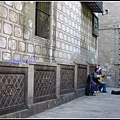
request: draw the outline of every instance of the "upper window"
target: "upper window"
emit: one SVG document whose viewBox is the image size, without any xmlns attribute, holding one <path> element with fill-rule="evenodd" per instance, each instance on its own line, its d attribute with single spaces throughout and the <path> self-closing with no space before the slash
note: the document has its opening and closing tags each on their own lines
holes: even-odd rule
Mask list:
<svg viewBox="0 0 120 120">
<path fill-rule="evenodd" d="M 35 35 L 43 38 L 49 39 L 50 35 L 50 4 L 51 6 L 50 2 L 36 2 L 36 16 L 35 31 Z"/>
</svg>

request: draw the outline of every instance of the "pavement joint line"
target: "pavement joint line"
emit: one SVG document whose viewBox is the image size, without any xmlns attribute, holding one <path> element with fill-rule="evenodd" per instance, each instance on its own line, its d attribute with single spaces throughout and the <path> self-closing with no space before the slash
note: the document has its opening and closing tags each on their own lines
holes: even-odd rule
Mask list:
<svg viewBox="0 0 120 120">
<path fill-rule="evenodd" d="M 104 98 L 107 99 L 111 99 L 116 100 L 120 100 L 120 99 L 112 98 Z"/>
</svg>

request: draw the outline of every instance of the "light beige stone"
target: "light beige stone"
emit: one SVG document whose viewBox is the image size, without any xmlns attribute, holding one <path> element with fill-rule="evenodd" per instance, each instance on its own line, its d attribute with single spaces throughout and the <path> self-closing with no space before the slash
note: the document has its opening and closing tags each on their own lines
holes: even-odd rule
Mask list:
<svg viewBox="0 0 120 120">
<path fill-rule="evenodd" d="M 28 70 L 28 82 L 29 80 L 28 85 L 28 95 L 29 101 L 28 99 L 28 104 L 32 104 L 33 103 L 34 91 L 34 66 L 33 65 L 29 65 Z M 31 99 L 30 100 L 30 98 L 31 98 Z"/>
<path fill-rule="evenodd" d="M 9 14 L 9 19 L 13 22 L 17 22 L 18 19 L 17 14 L 16 12 L 12 11 L 10 11 Z"/>
<path fill-rule="evenodd" d="M 62 43 L 61 46 L 62 49 L 65 49 L 65 43 Z"/>
<path fill-rule="evenodd" d="M 30 31 L 25 31 L 24 36 L 25 39 L 29 40 L 30 38 Z"/>
<path fill-rule="evenodd" d="M 69 50 L 69 46 L 70 45 L 66 44 L 66 50 Z"/>
<path fill-rule="evenodd" d="M 4 33 L 8 34 L 12 34 L 12 25 L 7 23 L 4 23 Z"/>
<path fill-rule="evenodd" d="M 32 28 L 33 25 L 32 20 L 29 20 L 28 23 L 30 28 Z"/>
<path fill-rule="evenodd" d="M 35 62 L 44 62 L 43 58 L 39 58 L 35 60 L 37 61 Z"/>
<path fill-rule="evenodd" d="M 54 51 L 54 57 L 57 57 L 58 53 L 57 51 Z"/>
<path fill-rule="evenodd" d="M 15 2 L 15 8 L 20 11 L 22 10 L 23 6 L 22 7 L 22 2 L 18 1 L 19 2 Z"/>
<path fill-rule="evenodd" d="M 27 59 L 31 56 L 26 55 L 23 55 L 23 59 Z"/>
<path fill-rule="evenodd" d="M 0 31 L 2 28 L 2 23 L 0 21 Z"/>
<path fill-rule="evenodd" d="M 20 60 L 21 60 L 21 55 L 19 54 L 13 54 L 13 59 Z"/>
<path fill-rule="evenodd" d="M 13 6 L 13 2 L 11 1 L 5 1 L 5 4 L 11 6 Z"/>
<path fill-rule="evenodd" d="M 7 18 L 7 16 L 8 12 L 6 8 L 2 6 L 0 6 L 0 17 Z"/>
<path fill-rule="evenodd" d="M 28 52 L 33 53 L 34 49 L 32 44 L 28 44 Z"/>
<path fill-rule="evenodd" d="M 17 44 L 16 40 L 9 40 L 9 48 L 13 50 L 16 50 L 17 46 Z"/>
<path fill-rule="evenodd" d="M 43 47 L 42 50 L 42 55 L 47 55 L 47 51 L 46 47 Z"/>
<path fill-rule="evenodd" d="M 59 57 L 62 58 L 62 52 L 59 52 Z"/>
<path fill-rule="evenodd" d="M 41 47 L 40 46 L 36 46 L 35 49 L 36 54 L 40 54 L 41 52 Z"/>
<path fill-rule="evenodd" d="M 15 36 L 17 37 L 21 37 L 22 35 L 22 29 L 20 27 L 16 27 L 14 28 L 15 30 Z"/>
<path fill-rule="evenodd" d="M 11 60 L 11 58 L 12 58 L 10 53 L 3 53 L 3 60 Z"/>
<path fill-rule="evenodd" d="M 4 37 L 0 37 L 0 47 L 2 48 L 6 48 L 7 44 L 7 39 Z"/>
<path fill-rule="evenodd" d="M 19 42 L 19 51 L 23 51 L 24 52 L 26 48 L 24 47 L 26 47 L 24 42 Z"/>
<path fill-rule="evenodd" d="M 21 14 L 19 14 L 19 21 L 20 25 L 24 25 L 25 21 L 25 16 Z"/>
<path fill-rule="evenodd" d="M 60 48 L 60 42 L 58 40 L 56 44 L 57 48 Z"/>
</svg>

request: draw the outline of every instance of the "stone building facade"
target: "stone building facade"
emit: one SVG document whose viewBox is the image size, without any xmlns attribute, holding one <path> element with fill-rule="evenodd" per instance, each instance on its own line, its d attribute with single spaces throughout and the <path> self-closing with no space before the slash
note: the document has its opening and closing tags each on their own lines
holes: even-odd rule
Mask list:
<svg viewBox="0 0 120 120">
<path fill-rule="evenodd" d="M 91 11 L 89 7 L 79 1 L 71 2 L 64 2 L 56 1 L 58 2 L 51 1 L 50 24 L 50 38 L 46 39 L 35 35 L 36 26 L 36 2 L 24 2 L 18 1 L 14 2 L 6 1 L 2 1 L 0 4 L 0 62 L 0 112 L 1 117 L 26 117 L 56 106 L 69 101 L 78 97 L 84 95 L 86 82 L 88 74 L 92 73 L 98 61 L 97 57 L 98 57 L 97 36 L 93 34 L 93 16 L 97 16 Z"/>
<path fill-rule="evenodd" d="M 118 1 L 113 1 L 105 2 L 104 0 L 103 4 L 104 10 L 106 9 L 108 10 L 108 14 L 105 15 L 99 14 L 99 30 L 98 47 L 98 63 L 100 63 L 103 68 L 103 72 L 106 73 L 107 73 L 106 82 L 107 82 L 107 86 L 114 87 L 120 87 L 120 74 L 119 76 L 120 70 L 119 71 L 120 66 L 120 62 L 119 60 L 120 56 L 119 48 L 120 50 L 119 44 L 120 46 L 120 23 L 119 8 L 120 2 Z M 118 9 L 115 9 L 116 8 Z"/>
</svg>

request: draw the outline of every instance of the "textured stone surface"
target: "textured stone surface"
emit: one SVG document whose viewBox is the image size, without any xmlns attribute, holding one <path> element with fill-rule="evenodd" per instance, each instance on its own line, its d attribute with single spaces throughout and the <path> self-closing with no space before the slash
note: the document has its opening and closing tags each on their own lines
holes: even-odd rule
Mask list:
<svg viewBox="0 0 120 120">
<path fill-rule="evenodd" d="M 42 64 L 44 63 L 47 67 L 47 63 L 52 62 L 57 64 L 59 63 L 68 65 L 77 63 L 84 64 L 88 63 L 90 64 L 97 64 L 97 51 L 96 47 L 97 43 L 97 38 L 92 35 L 92 14 L 86 6 L 82 5 L 80 1 L 64 2 L 59 1 L 57 2 L 52 2 L 51 6 L 50 27 L 50 39 L 45 39 L 35 35 L 36 11 L 36 2 L 15 2 L 3 1 L 0 5 L 0 46 L 1 50 L 0 52 L 1 60 L 4 61 L 12 59 L 28 59 L 32 56 L 35 56 L 37 64 Z M 31 90 L 33 84 L 33 71 L 29 73 L 28 86 L 28 97 L 27 99 L 29 104 L 31 104 L 29 114 L 26 109 L 25 113 L 30 115 L 38 112 L 36 110 L 41 111 L 54 106 L 59 105 L 68 101 L 84 93 L 84 89 L 82 92 L 76 92 L 75 95 L 67 95 L 58 99 L 45 104 L 42 108 L 37 107 L 37 105 L 32 106 L 33 90 Z M 60 82 L 60 68 L 58 74 L 57 73 L 58 78 L 57 83 L 57 96 L 59 96 L 59 92 L 60 88 L 59 84 Z M 22 63 L 18 66 L 25 66 L 30 65 L 27 63 Z M 21 115 L 26 116 L 22 112 Z"/>
<path fill-rule="evenodd" d="M 13 2 L 9 1 L 5 1 L 5 4 L 12 7 L 13 6 Z"/>
<path fill-rule="evenodd" d="M 25 45 L 25 43 L 23 42 L 19 42 L 19 51 L 25 51 L 26 50 Z"/>
<path fill-rule="evenodd" d="M 15 27 L 15 36 L 17 37 L 21 37 L 22 35 L 22 29 L 18 27 Z"/>
<path fill-rule="evenodd" d="M 21 55 L 19 54 L 15 54 L 17 53 L 13 54 L 13 59 L 21 60 L 19 59 L 21 59 Z"/>
<path fill-rule="evenodd" d="M 33 53 L 34 49 L 32 44 L 28 44 L 28 52 Z"/>
<path fill-rule="evenodd" d="M 9 49 L 14 50 L 18 49 L 17 48 L 17 44 L 16 40 L 14 40 L 10 39 L 9 42 Z"/>
<path fill-rule="evenodd" d="M 4 37 L 0 37 L 0 47 L 2 48 L 6 48 L 7 44 L 7 39 Z"/>
<path fill-rule="evenodd" d="M 106 81 L 108 86 L 116 87 L 120 86 L 119 81 L 120 78 L 119 73 L 119 46 L 120 48 L 119 43 L 119 28 L 120 20 L 119 22 L 120 17 L 118 15 L 119 13 L 119 7 L 118 7 L 120 4 L 119 2 L 114 2 L 115 1 L 111 2 L 102 2 L 105 4 L 103 4 L 105 9 L 108 9 L 108 14 L 103 16 L 100 14 L 99 13 L 99 18 L 100 26 L 99 24 L 100 30 L 98 40 L 98 61 L 101 65 L 104 73 L 107 73 L 107 76 L 105 80 Z M 118 8 L 118 9 L 113 10 L 115 9 L 113 8 Z"/>
<path fill-rule="evenodd" d="M 8 23 L 4 23 L 4 33 L 11 35 L 12 33 L 12 25 Z"/>
<path fill-rule="evenodd" d="M 20 11 L 23 9 L 22 2 L 21 2 L 17 1 L 19 2 L 14 2 L 15 6 L 16 9 Z"/>
<path fill-rule="evenodd" d="M 3 56 L 3 60 L 10 60 L 12 58 L 11 53 L 4 52 L 2 58 Z"/>
<path fill-rule="evenodd" d="M 86 118 L 92 119 L 108 118 L 106 119 L 113 118 L 118 119 L 120 116 L 119 112 L 120 112 L 119 104 L 120 100 L 120 96 L 118 95 L 113 95 L 111 94 L 111 90 L 119 90 L 119 88 L 108 88 L 108 93 L 97 93 L 96 96 L 83 96 L 69 102 L 65 104 L 63 104 L 54 108 L 42 112 L 29 117 L 27 118 L 39 118 L 43 119 L 50 118 L 58 118 L 67 119 L 71 118 L 75 119 Z M 99 105 L 98 103 L 99 100 Z"/>
<path fill-rule="evenodd" d="M 9 17 L 10 21 L 15 22 L 17 22 L 18 19 L 17 14 L 16 12 L 12 11 L 9 12 Z"/>
<path fill-rule="evenodd" d="M 41 47 L 36 45 L 35 50 L 36 54 L 40 54 L 41 52 Z"/>
<path fill-rule="evenodd" d="M 66 94 L 63 95 L 58 97 L 58 98 L 47 101 L 37 103 L 33 104 L 29 104 L 27 109 L 22 110 L 12 113 L 0 116 L 0 118 L 26 118 L 36 114 L 52 108 L 55 107 L 59 106 L 60 105 L 68 102 L 75 99 L 76 98 L 80 97 L 84 95 L 84 90 L 81 90 L 76 93 L 75 92 Z M 31 94 L 30 92 L 29 96 Z"/>
<path fill-rule="evenodd" d="M 7 9 L 7 8 L 0 6 L 0 17 L 7 18 L 7 12 L 8 14 Z"/>
<path fill-rule="evenodd" d="M 17 39 L 18 37 L 20 41 L 26 40 L 21 45 L 21 41 L 19 46 L 19 43 L 18 45 L 19 51 L 24 52 L 27 46 L 25 46 L 26 42 L 30 40 L 30 44 L 33 44 L 35 42 L 39 46 L 43 45 L 45 47 L 41 47 L 42 51 L 42 56 L 39 56 L 40 52 L 35 52 L 38 59 L 42 57 L 43 61 L 45 56 L 49 57 L 49 51 L 51 55 L 51 58 L 56 60 L 57 61 L 67 61 L 67 63 L 75 62 L 73 61 L 79 59 L 77 58 L 72 59 L 75 54 L 80 53 L 80 47 L 90 51 L 93 55 L 92 57 L 87 57 L 87 53 L 86 55 L 83 51 L 84 61 L 88 61 L 91 63 L 96 63 L 97 61 L 97 54 L 94 52 L 96 51 L 95 46 L 95 42 L 96 38 L 92 36 L 91 32 L 92 26 L 91 27 L 92 19 L 92 14 L 88 9 L 87 7 L 83 5 L 79 2 L 67 2 L 69 3 L 63 2 L 56 2 L 52 4 L 52 13 L 51 19 L 52 17 L 51 24 L 53 26 L 51 30 L 51 39 L 48 41 L 36 36 L 35 35 L 35 17 L 32 16 L 35 16 L 35 2 L 20 2 L 22 1 L 17 2 L 5 1 L 6 2 L 1 2 L 0 11 L 0 17 L 8 20 L 8 22 L 7 22 L 3 20 L 0 25 L 0 30 L 6 35 L 7 35 L 8 39 L 10 34 L 11 35 Z M 50 43 L 54 43 L 52 45 L 56 50 L 55 55 L 56 53 L 55 58 L 54 57 L 53 48 L 50 49 L 52 50 L 47 50 L 46 45 L 49 45 L 50 41 L 54 41 Z M 26 54 L 28 54 L 31 52 L 33 55 L 33 51 L 37 51 L 34 49 L 40 49 L 35 47 L 31 50 L 30 52 L 28 49 Z M 55 20 L 55 15 L 57 10 L 57 21 L 53 21 Z M 55 32 L 54 30 L 55 26 L 57 28 Z M 56 37 L 57 38 L 56 40 L 52 39 Z M 81 55 L 78 55 L 80 60 Z"/>
</svg>

